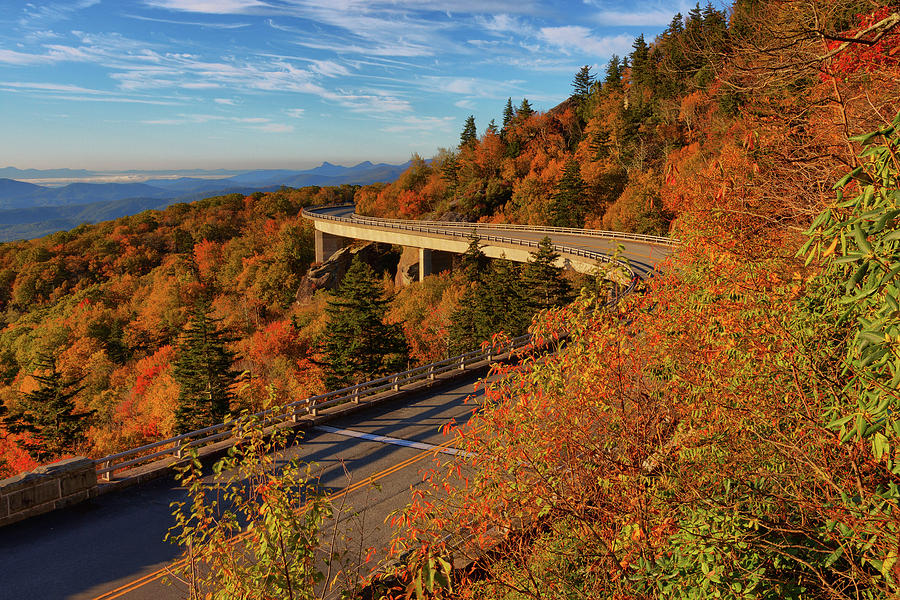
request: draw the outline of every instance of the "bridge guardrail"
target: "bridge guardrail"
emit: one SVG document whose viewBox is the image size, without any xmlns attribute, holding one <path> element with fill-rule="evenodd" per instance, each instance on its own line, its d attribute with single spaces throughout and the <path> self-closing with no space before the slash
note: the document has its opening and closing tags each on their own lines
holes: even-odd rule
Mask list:
<svg viewBox="0 0 900 600">
<path fill-rule="evenodd" d="M 356 215 L 352 217 L 343 217 L 312 212 L 305 208 L 302 212 L 303 216 L 312 219 L 322 219 L 342 222 L 366 224 L 385 228 L 430 233 L 452 237 L 470 238 L 474 230 L 473 224 L 466 224 L 471 231 L 445 231 L 442 222 L 421 222 L 363 217 Z M 635 272 L 626 262 L 612 257 L 602 252 L 590 250 L 559 244 L 554 244 L 555 250 L 561 253 L 590 259 L 609 264 L 614 264 L 629 273 L 632 280 L 637 276 Z M 506 244 L 535 248 L 539 246 L 539 242 L 534 241 L 487 234 L 478 234 L 479 239 Z M 431 223 L 439 226 L 420 225 L 417 223 Z M 544 229 L 538 228 L 534 230 L 540 233 Z"/>
<path fill-rule="evenodd" d="M 353 203 L 335 206 L 303 208 L 303 215 L 312 218 L 320 218 L 353 221 L 376 225 L 383 225 L 387 223 L 408 224 L 419 224 L 425 226 L 436 226 L 444 228 L 476 229 L 514 230 L 541 233 L 560 233 L 584 236 L 631 241 L 638 241 L 658 245 L 672 247 L 677 246 L 679 241 L 674 238 L 603 230 L 511 224 L 460 222 L 456 221 L 436 221 L 392 219 L 365 216 L 354 213 L 353 218 L 339 217 L 315 212 L 317 208 L 325 208 L 329 209 L 354 207 Z"/>
<path fill-rule="evenodd" d="M 531 335 L 527 334 L 513 339 L 501 346 L 472 351 L 420 366 L 413 369 L 289 403 L 279 410 L 269 409 L 251 415 L 262 420 L 265 427 L 297 422 L 304 415 L 317 415 L 320 410 L 348 402 L 358 403 L 362 400 L 387 391 L 399 391 L 405 387 L 424 380 L 433 380 L 440 375 L 454 371 L 464 371 L 472 365 L 486 360 L 490 362 L 502 358 L 531 343 Z M 145 464 L 169 456 L 176 460 L 181 460 L 188 449 L 205 447 L 230 437 L 238 419 L 235 419 L 94 460 L 96 474 L 104 481 L 112 481 L 116 471 Z"/>
</svg>

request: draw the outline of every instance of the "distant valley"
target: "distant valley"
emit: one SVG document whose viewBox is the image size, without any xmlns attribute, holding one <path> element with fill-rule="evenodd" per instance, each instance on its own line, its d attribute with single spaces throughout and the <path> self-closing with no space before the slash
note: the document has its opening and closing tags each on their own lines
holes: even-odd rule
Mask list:
<svg viewBox="0 0 900 600">
<path fill-rule="evenodd" d="M 394 181 L 409 166 L 409 162 L 400 165 L 376 164 L 367 161 L 351 167 L 336 165 L 325 162 L 318 167 L 307 170 L 255 170 L 236 173 L 232 171 L 184 171 L 184 176 L 172 178 L 171 172 L 122 172 L 121 177 L 151 177 L 140 183 L 89 183 L 81 181 L 60 186 L 40 185 L 21 180 L 89 180 L 104 175 L 90 171 L 64 169 L 46 170 L 0 168 L 0 242 L 38 237 L 57 231 L 71 229 L 81 224 L 113 219 L 152 209 L 161 209 L 178 202 L 189 202 L 213 195 L 275 190 L 282 186 L 289 187 L 355 185 Z"/>
</svg>

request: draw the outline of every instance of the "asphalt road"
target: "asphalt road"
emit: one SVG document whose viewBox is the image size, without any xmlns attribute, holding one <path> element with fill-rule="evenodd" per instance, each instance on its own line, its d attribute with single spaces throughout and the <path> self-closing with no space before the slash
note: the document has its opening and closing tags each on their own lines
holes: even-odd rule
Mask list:
<svg viewBox="0 0 900 600">
<path fill-rule="evenodd" d="M 185 493 L 172 479 L 163 479 L 131 489 L 107 494 L 68 509 L 57 511 L 0 529 L 0 600 L 125 598 L 155 600 L 186 598 L 185 588 L 164 583 L 156 574 L 178 556 L 178 549 L 162 540 L 172 521 L 170 503 L 185 498 Z M 332 492 L 380 474 L 410 459 L 411 463 L 378 479 L 378 486 L 365 485 L 347 496 L 344 512 L 336 515 L 345 545 L 351 549 L 385 544 L 392 536 L 386 517 L 409 502 L 411 487 L 421 483 L 421 469 L 432 466 L 435 453 L 399 444 L 410 442 L 437 446 L 447 441 L 439 430 L 450 418 L 465 422 L 475 405 L 463 401 L 473 393 L 474 376 L 421 397 L 375 407 L 329 423 L 329 428 L 318 428 L 306 433 L 300 443 L 287 453 L 319 466 L 321 484 Z M 386 436 L 400 441 L 364 439 L 352 435 Z"/>
</svg>

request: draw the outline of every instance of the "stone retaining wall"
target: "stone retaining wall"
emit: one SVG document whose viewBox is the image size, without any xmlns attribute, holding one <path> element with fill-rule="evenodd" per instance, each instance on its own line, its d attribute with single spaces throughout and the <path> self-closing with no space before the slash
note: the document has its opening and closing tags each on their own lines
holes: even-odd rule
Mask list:
<svg viewBox="0 0 900 600">
<path fill-rule="evenodd" d="M 22 474 L 0 481 L 0 527 L 30 517 L 83 501 L 97 494 L 97 478 L 93 459 L 81 457 L 74 457 L 39 467 L 30 472 Z"/>
</svg>

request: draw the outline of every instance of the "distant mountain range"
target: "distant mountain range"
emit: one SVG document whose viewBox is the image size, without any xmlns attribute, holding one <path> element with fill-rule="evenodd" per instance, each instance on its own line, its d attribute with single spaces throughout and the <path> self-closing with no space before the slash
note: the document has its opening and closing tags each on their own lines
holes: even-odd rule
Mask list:
<svg viewBox="0 0 900 600">
<path fill-rule="evenodd" d="M 53 187 L 21 181 L 8 175 L 14 175 L 20 179 L 63 179 L 88 178 L 99 175 L 91 171 L 65 169 L 47 170 L 0 168 L 0 241 L 37 237 L 61 230 L 70 229 L 84 223 L 93 223 L 138 213 L 150 209 L 161 209 L 178 202 L 188 202 L 211 196 L 237 192 L 247 194 L 256 191 L 271 191 L 283 186 L 289 187 L 355 185 L 394 181 L 410 166 L 409 162 L 400 165 L 376 164 L 367 161 L 349 168 L 325 162 L 317 168 L 306 170 L 252 170 L 224 177 L 209 177 L 217 173 L 228 174 L 234 171 L 183 171 L 192 174 L 181 177 L 149 179 L 140 183 L 74 183 Z M 173 172 L 148 172 L 161 175 Z"/>
</svg>

